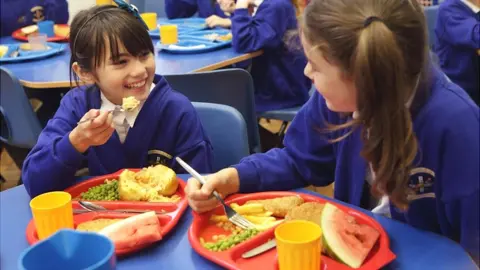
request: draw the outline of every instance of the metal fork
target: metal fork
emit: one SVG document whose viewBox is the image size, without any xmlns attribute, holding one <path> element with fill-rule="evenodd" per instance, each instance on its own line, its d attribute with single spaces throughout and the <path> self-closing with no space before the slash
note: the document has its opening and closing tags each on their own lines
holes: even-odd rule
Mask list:
<svg viewBox="0 0 480 270">
<path fill-rule="evenodd" d="M 220 203 L 222 204 L 227 217 L 232 223 L 241 228 L 244 229 L 254 228 L 255 225 L 250 222 L 246 218 L 239 214 L 226 204 L 219 194 L 215 191 L 213 191 L 213 194 Z M 176 156 L 176 161 L 190 174 L 196 179 L 203 185 L 206 183 L 205 179 L 197 172 L 180 158 Z"/>
</svg>

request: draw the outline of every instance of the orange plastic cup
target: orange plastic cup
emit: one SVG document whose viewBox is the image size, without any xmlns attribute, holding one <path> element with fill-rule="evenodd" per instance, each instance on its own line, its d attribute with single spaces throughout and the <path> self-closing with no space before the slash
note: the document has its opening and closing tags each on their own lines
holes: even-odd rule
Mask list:
<svg viewBox="0 0 480 270">
<path fill-rule="evenodd" d="M 113 3 L 113 1 L 111 0 L 96 0 L 96 5 L 112 5 Z"/>
<path fill-rule="evenodd" d="M 322 231 L 319 225 L 312 222 L 300 220 L 296 220 L 294 221 L 288 221 L 281 224 L 275 229 L 275 234 L 277 245 L 278 260 L 279 270 L 296 270 L 300 269 L 305 270 L 320 270 L 322 244 L 321 240 L 322 236 Z"/>
<path fill-rule="evenodd" d="M 156 29 L 157 25 L 157 14 L 155 13 L 143 13 L 140 15 L 143 20 L 146 24 L 148 26 L 149 30 L 153 30 Z"/>
<path fill-rule="evenodd" d="M 163 25 L 159 26 L 159 28 L 160 33 L 161 43 L 165 45 L 175 44 L 178 43 L 178 30 L 177 25 Z"/>
<path fill-rule="evenodd" d="M 71 196 L 69 193 L 61 191 L 54 191 L 56 192 L 51 192 L 40 195 L 34 198 L 30 201 L 30 205 L 38 236 L 40 240 L 44 239 L 61 229 L 74 229 L 73 220 L 73 213 L 71 200 Z"/>
</svg>

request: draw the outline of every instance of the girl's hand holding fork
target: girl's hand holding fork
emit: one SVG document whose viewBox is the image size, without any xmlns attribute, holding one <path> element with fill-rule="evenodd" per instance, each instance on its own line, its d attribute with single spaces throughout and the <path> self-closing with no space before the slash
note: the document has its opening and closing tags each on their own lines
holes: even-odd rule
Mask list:
<svg viewBox="0 0 480 270">
<path fill-rule="evenodd" d="M 91 146 L 95 146 L 102 145 L 107 142 L 112 135 L 115 130 L 113 122 L 113 117 L 111 112 L 107 111 L 102 111 L 95 109 L 91 109 L 81 118 L 79 124 L 71 131 L 69 135 L 69 139 L 73 146 L 78 152 L 83 153 Z"/>
</svg>

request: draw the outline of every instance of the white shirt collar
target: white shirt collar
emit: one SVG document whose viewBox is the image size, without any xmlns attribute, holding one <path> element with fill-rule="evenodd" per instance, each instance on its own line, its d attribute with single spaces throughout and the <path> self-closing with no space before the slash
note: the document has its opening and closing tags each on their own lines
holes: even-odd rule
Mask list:
<svg viewBox="0 0 480 270">
<path fill-rule="evenodd" d="M 144 101 L 142 101 L 138 107 L 131 111 L 116 111 L 114 118 L 119 119 L 121 118 L 122 123 L 125 118 L 127 122 L 129 126 L 129 127 L 133 127 L 137 117 L 142 107 L 143 107 Z M 106 98 L 102 91 L 101 94 L 101 104 L 100 111 L 114 111 L 116 107 L 117 108 L 122 106 L 116 105 Z M 154 89 L 155 85 L 153 82 L 149 93 Z"/>
<path fill-rule="evenodd" d="M 253 17 L 256 13 L 259 7 L 264 1 L 265 0 L 254 0 L 253 4 L 255 5 L 254 10 L 252 14 Z"/>
<path fill-rule="evenodd" d="M 479 7 L 467 0 L 460 0 L 471 9 L 472 9 L 473 12 L 476 13 L 480 12 L 480 7 Z"/>
</svg>

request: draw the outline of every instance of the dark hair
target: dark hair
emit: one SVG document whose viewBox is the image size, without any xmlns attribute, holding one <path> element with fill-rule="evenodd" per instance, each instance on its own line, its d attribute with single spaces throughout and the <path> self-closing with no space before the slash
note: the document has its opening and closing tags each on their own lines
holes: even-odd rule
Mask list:
<svg viewBox="0 0 480 270">
<path fill-rule="evenodd" d="M 71 52 L 70 67 L 70 76 L 74 76 L 77 87 L 79 84 L 79 78 L 72 70 L 72 64 L 76 61 L 82 69 L 95 74 L 95 69 L 104 63 L 108 44 L 114 61 L 119 60 L 119 43 L 123 45 L 130 54 L 134 56 L 138 56 L 147 51 L 154 53 L 154 49 L 152 41 L 144 25 L 135 16 L 120 8 L 112 5 L 100 5 L 80 12 L 76 15 L 71 24 L 70 39 L 69 43 Z"/>
<path fill-rule="evenodd" d="M 404 209 L 408 208 L 407 189 L 409 174 L 418 149 L 410 112 L 406 105 L 414 93 L 416 86 L 420 89 L 427 84 L 428 48 L 425 18 L 421 7 L 416 0 L 312 0 L 306 8 L 301 23 L 301 28 L 306 40 L 321 51 L 327 61 L 340 67 L 345 77 L 353 80 L 357 90 L 357 109 L 360 117 L 339 126 L 328 125 L 330 131 L 363 125 L 362 135 L 364 147 L 361 154 L 371 165 L 376 175 L 372 187 L 372 193 L 377 196 L 387 194 L 396 206 Z M 366 19 L 373 16 L 379 18 L 365 25 Z"/>
</svg>

